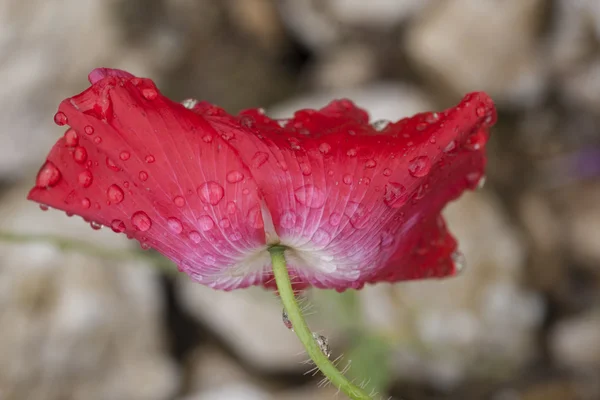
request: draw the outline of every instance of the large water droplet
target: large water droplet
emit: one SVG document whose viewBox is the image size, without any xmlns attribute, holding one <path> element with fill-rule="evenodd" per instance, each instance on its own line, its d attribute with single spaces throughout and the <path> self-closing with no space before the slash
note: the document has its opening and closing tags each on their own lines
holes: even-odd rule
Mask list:
<svg viewBox="0 0 600 400">
<path fill-rule="evenodd" d="M 78 181 L 81 186 L 85 188 L 87 188 L 91 186 L 93 182 L 93 177 L 92 173 L 88 170 L 83 170 L 78 176 Z"/>
<path fill-rule="evenodd" d="M 143 211 L 137 211 L 132 215 L 131 220 L 134 227 L 139 231 L 144 232 L 148 231 L 151 227 L 152 226 L 152 222 L 149 216 Z"/>
<path fill-rule="evenodd" d="M 299 203 L 311 208 L 320 208 L 325 204 L 326 198 L 325 192 L 318 187 L 312 184 L 308 184 L 300 187 L 295 190 L 295 198 Z"/>
<path fill-rule="evenodd" d="M 85 209 L 89 209 L 91 206 L 91 200 L 90 202 L 89 198 L 83 198 L 81 201 L 81 206 Z"/>
<path fill-rule="evenodd" d="M 68 121 L 68 119 L 66 115 L 63 112 L 59 111 L 54 116 L 54 121 L 57 125 L 61 126 L 65 125 Z"/>
<path fill-rule="evenodd" d="M 66 146 L 70 147 L 74 147 L 77 146 L 79 142 L 79 138 L 77 133 L 73 128 L 69 128 L 64 134 L 64 138 Z"/>
<path fill-rule="evenodd" d="M 244 178 L 244 176 L 240 171 L 234 170 L 228 173 L 226 177 L 227 181 L 228 182 L 234 184 L 232 183 L 237 183 L 243 180 Z"/>
<path fill-rule="evenodd" d="M 206 232 L 212 229 L 213 229 L 214 225 L 215 225 L 213 220 L 210 216 L 206 215 L 203 215 L 198 218 L 198 224 L 197 224 L 199 229 Z"/>
<path fill-rule="evenodd" d="M 417 178 L 426 176 L 430 172 L 431 168 L 431 164 L 430 160 L 428 156 L 420 156 L 413 159 L 409 162 L 408 169 L 410 175 Z"/>
<path fill-rule="evenodd" d="M 328 340 L 326 337 L 315 332 L 312 333 L 313 337 L 315 341 L 324 355 L 329 358 L 331 355 L 331 351 Z"/>
<path fill-rule="evenodd" d="M 264 223 L 262 217 L 260 206 L 257 205 L 250 209 L 248 213 L 248 222 L 250 226 L 256 229 L 261 229 L 264 227 Z"/>
<path fill-rule="evenodd" d="M 174 217 L 171 217 L 167 219 L 167 223 L 171 231 L 177 234 L 179 234 L 183 231 L 183 227 L 182 223 L 179 219 Z"/>
<path fill-rule="evenodd" d="M 151 101 L 157 98 L 158 94 L 157 90 L 153 88 L 145 88 L 141 91 L 144 98 Z"/>
<path fill-rule="evenodd" d="M 283 228 L 290 229 L 294 227 L 296 223 L 297 219 L 297 215 L 292 211 L 285 211 L 281 216 L 280 223 Z"/>
<path fill-rule="evenodd" d="M 79 146 L 74 149 L 73 153 L 73 157 L 74 161 L 80 164 L 84 164 L 86 162 L 88 155 L 87 157 L 87 152 L 85 148 L 80 146 Z"/>
<path fill-rule="evenodd" d="M 385 186 L 384 203 L 391 208 L 399 208 L 403 206 L 406 202 L 408 197 L 406 188 L 402 185 L 394 182 L 390 182 Z"/>
<path fill-rule="evenodd" d="M 90 222 L 90 227 L 95 230 L 99 230 L 103 227 L 102 226 L 100 223 L 93 221 Z"/>
<path fill-rule="evenodd" d="M 36 186 L 42 188 L 47 188 L 52 187 L 59 183 L 62 176 L 60 172 L 56 166 L 50 161 L 46 161 L 46 162 L 39 171 L 36 178 Z"/>
<path fill-rule="evenodd" d="M 214 181 L 208 181 L 203 184 L 198 188 L 197 192 L 202 202 L 207 203 L 213 205 L 217 205 L 221 201 L 224 196 L 224 188 L 218 183 Z"/>
<path fill-rule="evenodd" d="M 109 201 L 113 204 L 117 204 L 121 203 L 124 199 L 124 192 L 118 185 L 114 184 L 110 186 L 109 186 L 107 190 L 107 197 Z"/>
<path fill-rule="evenodd" d="M 126 227 L 123 221 L 118 219 L 114 219 L 111 223 L 111 228 L 114 232 L 119 233 L 121 233 L 125 231 L 126 229 Z"/>
<path fill-rule="evenodd" d="M 173 200 L 174 204 L 178 207 L 183 207 L 185 204 L 185 199 L 181 196 L 175 196 Z"/>
<path fill-rule="evenodd" d="M 258 168 L 265 164 L 268 160 L 269 156 L 269 154 L 264 152 L 258 152 L 253 156 L 252 161 L 252 167 L 254 168 Z"/>
</svg>

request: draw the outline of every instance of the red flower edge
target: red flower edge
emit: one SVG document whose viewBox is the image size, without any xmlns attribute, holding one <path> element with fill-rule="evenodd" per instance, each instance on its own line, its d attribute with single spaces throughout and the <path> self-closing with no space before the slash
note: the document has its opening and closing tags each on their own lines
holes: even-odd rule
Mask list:
<svg viewBox="0 0 600 400">
<path fill-rule="evenodd" d="M 483 177 L 488 130 L 497 118 L 492 100 L 484 93 L 470 93 L 457 106 L 438 113 L 423 113 L 391 123 L 369 123 L 368 114 L 348 100 L 336 100 L 320 110 L 301 110 L 288 120 L 272 120 L 260 110 L 246 110 L 233 117 L 217 106 L 191 100 L 178 104 L 163 96 L 151 80 L 139 78 L 120 70 L 96 69 L 90 75 L 91 88 L 62 102 L 54 119 L 57 124 L 70 126 L 52 149 L 40 171 L 28 199 L 77 215 L 96 224 L 105 225 L 163 253 L 195 280 L 215 288 L 228 290 L 260 284 L 273 286 L 268 247 L 275 244 L 285 245 L 289 267 L 298 287 L 312 286 L 337 289 L 360 288 L 366 283 L 450 276 L 456 274 L 456 242 L 447 230 L 440 213 L 445 204 L 457 198 L 466 189 L 474 189 Z"/>
</svg>

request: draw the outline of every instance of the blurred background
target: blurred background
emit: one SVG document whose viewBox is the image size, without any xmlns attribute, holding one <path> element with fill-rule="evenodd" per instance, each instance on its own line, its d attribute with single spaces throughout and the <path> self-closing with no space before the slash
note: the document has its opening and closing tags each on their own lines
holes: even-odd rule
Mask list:
<svg viewBox="0 0 600 400">
<path fill-rule="evenodd" d="M 249 107 L 265 107 L 271 115 L 285 116 L 302 107 L 320 107 L 333 98 L 349 97 L 369 111 L 374 119 L 396 119 L 420 111 L 442 109 L 457 102 L 467 91 L 486 90 L 496 101 L 500 116 L 489 146 L 489 166 L 486 187 L 451 204 L 445 213 L 469 265 L 462 276 L 447 280 L 373 286 L 341 295 L 320 291 L 310 293 L 310 325 L 329 338 L 335 357 L 342 355 L 341 368 L 352 360 L 349 375 L 388 398 L 409 400 L 446 399 L 539 400 L 600 399 L 600 0 L 0 0 L 0 297 L 0 400 L 312 400 L 344 398 L 311 374 L 297 339 L 281 322 L 281 306 L 272 294 L 259 289 L 222 293 L 192 283 L 160 257 L 105 229 L 95 230 L 79 219 L 24 201 L 47 151 L 63 132 L 51 122 L 59 101 L 88 87 L 86 74 L 96 66 L 118 67 L 153 79 L 171 99 L 199 98 L 214 102 L 233 112 Z"/>
</svg>

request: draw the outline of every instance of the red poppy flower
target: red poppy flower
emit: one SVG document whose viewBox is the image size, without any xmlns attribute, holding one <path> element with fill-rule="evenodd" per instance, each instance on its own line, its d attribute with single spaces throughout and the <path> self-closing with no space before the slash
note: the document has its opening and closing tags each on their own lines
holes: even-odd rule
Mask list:
<svg viewBox="0 0 600 400">
<path fill-rule="evenodd" d="M 299 285 L 338 289 L 359 288 L 368 282 L 395 281 L 453 275 L 457 269 L 453 260 L 457 243 L 447 230 L 440 212 L 446 203 L 458 197 L 464 189 L 474 189 L 483 176 L 485 160 L 484 147 L 496 116 L 492 100 L 483 93 L 468 94 L 458 106 L 439 113 L 424 113 L 392 123 L 370 123 L 367 113 L 347 100 L 334 101 L 321 110 L 300 110 L 289 120 L 272 120 L 260 110 L 248 110 L 234 116 L 208 103 L 189 100 L 181 104 L 162 96 L 151 80 L 138 78 L 124 71 L 97 68 L 89 76 L 92 87 L 61 103 L 54 122 L 70 127 L 57 142 L 39 172 L 29 199 L 78 215 L 139 240 L 143 247 L 156 249 L 175 262 L 196 281 L 215 288 L 226 290 L 262 284 L 268 285 L 272 278 L 268 247 L 276 243 L 285 246 L 290 271 Z"/>
</svg>

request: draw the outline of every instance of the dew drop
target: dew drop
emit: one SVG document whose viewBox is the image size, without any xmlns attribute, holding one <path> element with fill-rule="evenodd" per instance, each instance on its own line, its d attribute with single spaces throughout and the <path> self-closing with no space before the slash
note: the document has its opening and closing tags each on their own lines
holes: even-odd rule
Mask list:
<svg viewBox="0 0 600 400">
<path fill-rule="evenodd" d="M 126 227 L 123 221 L 118 219 L 114 219 L 113 221 L 112 219 L 111 226 L 110 224 L 112 230 L 117 233 L 121 233 L 125 231 L 126 229 Z"/>
<path fill-rule="evenodd" d="M 196 105 L 198 102 L 198 100 L 189 98 L 182 101 L 181 103 L 185 108 L 189 109 L 193 109 Z"/>
<path fill-rule="evenodd" d="M 350 216 L 350 223 L 354 228 L 358 229 L 362 229 L 368 226 L 371 219 L 371 215 L 365 206 L 359 203 L 349 202 L 347 208 L 351 210 L 354 209 Z"/>
<path fill-rule="evenodd" d="M 151 227 L 152 226 L 152 222 L 150 218 L 145 212 L 141 211 L 137 211 L 132 215 L 131 220 L 134 227 L 139 231 L 144 232 L 148 231 Z"/>
<path fill-rule="evenodd" d="M 226 206 L 226 210 L 228 214 L 235 214 L 238 210 L 236 205 L 235 202 L 231 201 L 229 201 Z"/>
<path fill-rule="evenodd" d="M 425 118 L 425 121 L 430 124 L 432 124 L 438 121 L 440 117 L 438 113 L 436 112 L 432 112 L 434 113 L 428 113 Z"/>
<path fill-rule="evenodd" d="M 197 244 L 202 240 L 202 237 L 199 232 L 195 231 L 191 231 L 188 236 L 191 241 Z"/>
<path fill-rule="evenodd" d="M 145 158 L 145 162 L 151 164 L 149 163 L 154 163 L 155 161 L 155 157 L 152 155 L 147 155 Z"/>
<path fill-rule="evenodd" d="M 140 171 L 139 174 L 139 179 L 142 181 L 146 181 L 148 178 L 148 173 L 144 171 Z"/>
<path fill-rule="evenodd" d="M 87 188 L 91 186 L 93 181 L 93 177 L 92 173 L 88 170 L 83 170 L 78 176 L 78 181 L 81 186 L 85 188 Z"/>
<path fill-rule="evenodd" d="M 54 116 L 54 121 L 56 124 L 57 125 L 61 126 L 65 125 L 68 121 L 68 119 L 66 115 L 63 112 L 59 111 Z"/>
<path fill-rule="evenodd" d="M 394 182 L 390 182 L 385 186 L 384 203 L 391 208 L 399 208 L 403 206 L 406 202 L 408 197 L 406 189 L 403 185 Z"/>
<path fill-rule="evenodd" d="M 377 164 L 375 160 L 371 159 L 369 160 L 367 160 L 365 164 L 365 168 L 372 168 L 376 167 Z"/>
<path fill-rule="evenodd" d="M 98 136 L 96 136 L 93 140 L 95 144 L 100 144 L 102 142 L 102 138 Z"/>
<path fill-rule="evenodd" d="M 354 157 L 358 154 L 357 153 L 356 149 L 352 148 L 353 149 L 349 149 L 346 154 L 348 154 L 346 155 L 350 157 Z"/>
<path fill-rule="evenodd" d="M 428 127 L 428 123 L 426 122 L 420 122 L 416 125 L 415 129 L 420 132 L 424 131 Z"/>
<path fill-rule="evenodd" d="M 131 156 L 130 152 L 126 151 L 122 151 L 119 156 L 119 158 L 123 161 L 125 161 L 129 160 Z"/>
<path fill-rule="evenodd" d="M 183 231 L 183 227 L 182 222 L 178 219 L 174 217 L 171 217 L 167 219 L 167 224 L 170 230 L 175 233 L 179 234 Z"/>
<path fill-rule="evenodd" d="M 89 209 L 91 206 L 91 200 L 90 202 L 89 198 L 83 198 L 81 201 L 81 206 L 85 209 Z"/>
<path fill-rule="evenodd" d="M 383 175 L 387 177 L 391 176 L 392 172 L 391 169 L 387 168 L 386 167 L 383 171 Z"/>
<path fill-rule="evenodd" d="M 118 185 L 114 184 L 110 186 L 109 186 L 107 190 L 107 197 L 110 202 L 114 204 L 118 204 L 122 202 L 124 199 L 124 192 Z"/>
<path fill-rule="evenodd" d="M 116 172 L 122 171 L 121 170 L 121 168 L 116 165 L 111 159 L 107 157 L 106 160 L 106 164 L 108 168 Z"/>
<path fill-rule="evenodd" d="M 353 182 L 353 176 L 350 174 L 345 174 L 343 177 L 343 182 L 347 185 L 351 185 Z"/>
<path fill-rule="evenodd" d="M 250 209 L 248 213 L 248 222 L 250 226 L 256 229 L 261 229 L 264 227 L 264 223 L 262 217 L 260 206 L 257 205 Z"/>
<path fill-rule="evenodd" d="M 226 177 L 227 182 L 232 183 L 237 183 L 243 180 L 244 178 L 244 176 L 240 171 L 234 170 L 228 173 Z"/>
<path fill-rule="evenodd" d="M 448 143 L 448 144 L 444 149 L 443 151 L 446 153 L 449 153 L 453 151 L 456 147 L 456 142 L 453 140 Z"/>
<path fill-rule="evenodd" d="M 313 332 L 313 337 L 315 341 L 319 347 L 322 353 L 328 358 L 331 356 L 331 350 L 329 346 L 328 339 L 324 336 L 317 333 Z"/>
<path fill-rule="evenodd" d="M 226 229 L 230 227 L 231 225 L 231 223 L 229 219 L 225 217 L 226 218 L 222 218 L 220 222 L 219 220 L 219 226 L 224 229 Z"/>
<path fill-rule="evenodd" d="M 295 190 L 295 199 L 301 204 L 306 206 L 310 208 L 318 208 L 322 207 L 325 203 L 326 199 L 326 195 L 320 188 L 316 186 L 311 184 L 307 184 L 300 187 Z"/>
<path fill-rule="evenodd" d="M 282 312 L 282 320 L 285 327 L 290 330 L 293 331 L 293 329 L 292 324 L 286 311 L 285 308 L 284 308 Z"/>
<path fill-rule="evenodd" d="M 100 223 L 93 221 L 90 222 L 90 227 L 95 230 L 99 230 L 103 227 L 102 226 Z"/>
<path fill-rule="evenodd" d="M 86 161 L 88 156 L 87 153 L 86 149 L 83 147 L 79 146 L 74 149 L 73 153 L 73 157 L 74 161 L 80 164 L 84 164 Z"/>
<path fill-rule="evenodd" d="M 207 203 L 213 205 L 217 205 L 221 201 L 224 196 L 224 188 L 218 183 L 214 181 L 208 181 L 201 185 L 197 190 L 198 195 L 203 203 Z"/>
<path fill-rule="evenodd" d="M 389 232 L 383 232 L 382 236 L 381 237 L 380 245 L 382 248 L 391 247 L 394 241 L 394 235 L 393 235 Z"/>
<path fill-rule="evenodd" d="M 210 230 L 213 229 L 214 225 L 215 225 L 213 220 L 210 216 L 206 215 L 203 215 L 198 218 L 198 224 L 197 224 L 200 230 L 205 232 Z"/>
<path fill-rule="evenodd" d="M 430 172 L 431 168 L 431 164 L 430 160 L 428 156 L 420 156 L 413 159 L 409 162 L 408 170 L 411 176 L 418 178 L 426 176 Z"/>
<path fill-rule="evenodd" d="M 153 88 L 146 88 L 142 89 L 142 94 L 144 98 L 151 101 L 152 100 L 156 99 L 158 95 L 158 92 Z"/>
<path fill-rule="evenodd" d="M 328 232 L 323 229 L 319 229 L 313 234 L 312 239 L 312 241 L 315 245 L 320 246 L 324 246 L 328 244 L 331 240 L 331 236 Z"/>
<path fill-rule="evenodd" d="M 79 142 L 79 138 L 77 133 L 73 128 L 69 128 L 64 134 L 64 138 L 66 146 L 70 147 L 74 147 L 77 146 Z"/>
<path fill-rule="evenodd" d="M 46 161 L 46 162 L 39 171 L 36 178 L 36 186 L 42 188 L 49 188 L 54 186 L 58 184 L 61 180 L 62 176 L 58 168 L 50 161 Z"/>
<path fill-rule="evenodd" d="M 235 136 L 236 135 L 232 132 L 225 132 L 221 134 L 221 136 L 224 140 L 228 141 L 234 138 Z"/>
<path fill-rule="evenodd" d="M 213 140 L 213 136 L 211 134 L 207 134 L 203 136 L 202 139 L 205 143 L 211 143 Z"/>
<path fill-rule="evenodd" d="M 478 117 L 482 117 L 485 116 L 486 112 L 485 108 L 483 107 L 477 107 L 476 110 L 476 114 Z"/>
<path fill-rule="evenodd" d="M 323 154 L 327 154 L 330 152 L 331 148 L 331 146 L 327 143 L 321 143 L 319 146 L 319 151 Z"/>
<path fill-rule="evenodd" d="M 93 127 L 88 125 L 84 127 L 84 132 L 88 135 L 92 135 L 94 133 L 94 129 Z"/>
<path fill-rule="evenodd" d="M 296 223 L 297 219 L 297 215 L 292 211 L 285 211 L 281 216 L 280 223 L 282 227 L 286 229 L 290 229 L 294 227 Z"/>
<path fill-rule="evenodd" d="M 185 204 L 185 199 L 181 196 L 175 196 L 173 200 L 174 204 L 178 207 L 183 207 Z"/>
<path fill-rule="evenodd" d="M 258 168 L 265 164 L 270 156 L 267 153 L 263 152 L 258 152 L 253 156 L 252 161 L 252 167 L 254 168 Z"/>
<path fill-rule="evenodd" d="M 48 211 L 49 210 L 49 206 L 44 204 L 39 204 L 39 206 L 40 210 L 44 211 Z"/>
<path fill-rule="evenodd" d="M 304 176 L 307 176 L 311 175 L 312 171 L 310 164 L 306 163 L 300 163 L 300 167 L 301 171 Z"/>
<path fill-rule="evenodd" d="M 341 214 L 335 212 L 330 215 L 328 220 L 331 226 L 338 226 L 341 222 L 342 218 Z"/>
</svg>

